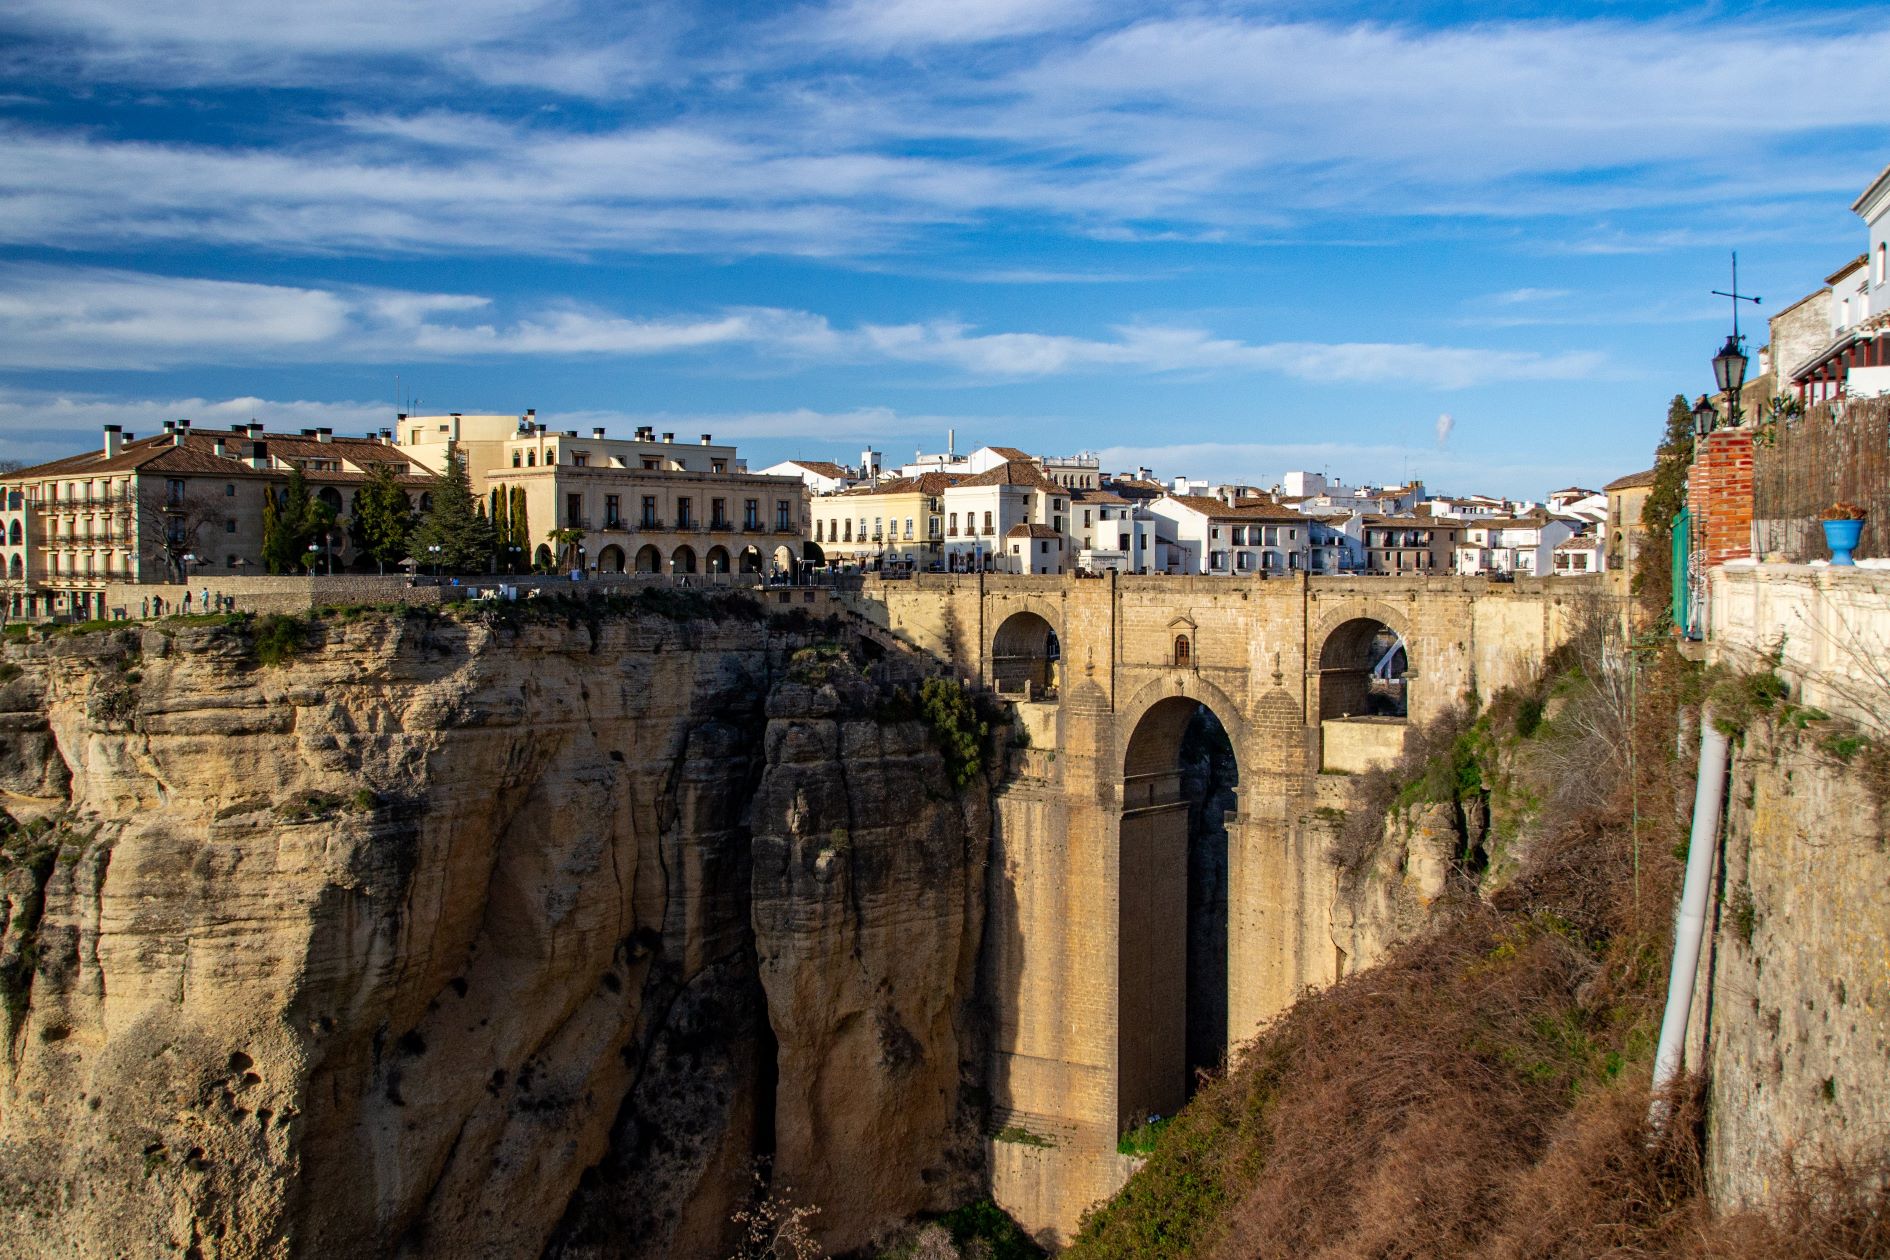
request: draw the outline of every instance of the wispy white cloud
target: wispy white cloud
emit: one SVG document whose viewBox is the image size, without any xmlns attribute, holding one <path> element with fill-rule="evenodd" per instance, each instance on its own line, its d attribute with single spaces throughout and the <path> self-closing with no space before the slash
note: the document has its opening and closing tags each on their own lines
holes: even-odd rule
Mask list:
<svg viewBox="0 0 1890 1260">
<path fill-rule="evenodd" d="M 183 241 L 294 251 L 580 253 L 613 250 L 880 256 L 959 228 L 1023 216 L 1084 239 L 1129 243 L 1238 241 L 1349 217 L 1392 232 L 1399 218 L 1580 219 L 1582 228 L 1543 236 L 1542 248 L 1598 251 L 1681 247 L 1781 202 L 1850 189 L 1875 169 L 1874 141 L 1858 134 L 1854 101 L 1890 97 L 1890 30 L 1785 16 L 1759 26 L 1673 19 L 1510 22 L 1445 27 L 1308 21 L 1208 10 L 1122 21 L 1115 5 L 1087 0 L 847 0 L 719 27 L 681 4 L 614 9 L 573 0 L 421 0 L 420 12 L 355 0 L 298 11 L 236 0 L 127 5 L 108 0 L 23 0 L 1 23 L 36 39 L 26 56 L 69 52 L 93 78 L 135 81 L 321 84 L 338 104 L 268 142 L 164 143 L 49 125 L 0 131 L 0 241 L 76 247 Z M 606 116 L 556 107 L 574 93 L 630 103 Z M 859 52 L 928 49 L 923 75 Z M 1689 229 L 1651 228 L 1636 216 L 1686 206 Z M 387 80 L 365 73 L 391 56 L 418 67 Z M 1766 160 L 1798 151 L 1808 138 L 1822 145 L 1820 162 Z M 1829 92 L 1826 66 L 1847 66 L 1846 92 Z M 1008 40 L 1002 58 L 980 51 L 992 39 Z"/>
<path fill-rule="evenodd" d="M 484 357 L 641 357 L 736 349 L 784 365 L 910 364 L 936 367 L 970 380 L 1014 380 L 1088 373 L 1270 374 L 1325 381 L 1394 381 L 1454 390 L 1494 381 L 1583 379 L 1602 373 L 1606 362 L 1593 351 L 1550 353 L 1397 343 L 1250 342 L 1187 326 L 1135 324 L 1117 327 L 1106 337 L 1027 331 L 985 331 L 951 319 L 839 326 L 819 313 L 777 308 L 730 308 L 703 315 L 631 317 L 574 306 L 538 310 L 510 319 L 492 318 L 496 305 L 486 296 L 356 288 L 318 289 L 159 276 L 124 271 L 19 265 L 0 268 L 0 366 L 147 368 L 178 364 L 322 359 L 383 362 L 423 359 L 466 360 Z"/>
<path fill-rule="evenodd" d="M 39 462 L 68 455 L 99 443 L 104 424 L 118 424 L 128 432 L 146 434 L 159 430 L 164 421 L 185 417 L 202 426 L 233 426 L 258 420 L 274 431 L 328 426 L 339 432 L 370 432 L 391 422 L 393 402 L 379 404 L 354 401 L 273 400 L 254 397 L 212 399 L 200 397 L 116 397 L 103 394 L 0 388 L 0 458 Z"/>
</svg>

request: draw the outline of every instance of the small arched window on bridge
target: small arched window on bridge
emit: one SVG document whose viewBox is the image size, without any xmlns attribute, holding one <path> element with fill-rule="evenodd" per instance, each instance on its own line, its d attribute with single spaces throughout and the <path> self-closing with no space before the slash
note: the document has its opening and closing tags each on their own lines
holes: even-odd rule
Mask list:
<svg viewBox="0 0 1890 1260">
<path fill-rule="evenodd" d="M 1176 667 L 1187 667 L 1191 665 L 1191 644 L 1188 634 L 1179 634 L 1174 638 L 1173 662 Z"/>
</svg>

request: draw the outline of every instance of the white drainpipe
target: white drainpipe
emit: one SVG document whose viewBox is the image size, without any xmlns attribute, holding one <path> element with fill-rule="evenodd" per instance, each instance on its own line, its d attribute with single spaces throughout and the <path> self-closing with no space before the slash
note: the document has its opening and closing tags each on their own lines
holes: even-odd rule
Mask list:
<svg viewBox="0 0 1890 1260">
<path fill-rule="evenodd" d="M 1710 710 L 1701 711 L 1701 747 L 1693 817 L 1684 882 L 1676 925 L 1672 967 L 1652 1081 L 1654 1099 L 1650 1116 L 1657 1129 L 1666 1120 L 1665 1092 L 1681 1074 L 1699 959 L 1704 937 L 1725 782 L 1729 763 L 1729 738 L 1717 728 Z"/>
</svg>

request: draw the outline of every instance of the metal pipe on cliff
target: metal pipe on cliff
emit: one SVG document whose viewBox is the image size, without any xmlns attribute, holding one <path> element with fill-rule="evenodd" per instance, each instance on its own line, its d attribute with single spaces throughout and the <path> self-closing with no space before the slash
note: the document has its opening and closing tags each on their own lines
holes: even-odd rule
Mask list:
<svg viewBox="0 0 1890 1260">
<path fill-rule="evenodd" d="M 1695 801 L 1684 882 L 1675 927 L 1674 949 L 1667 998 L 1652 1080 L 1653 1100 L 1650 1116 L 1656 1128 L 1663 1126 L 1667 1116 L 1666 1093 L 1684 1068 L 1685 1046 L 1707 917 L 1723 797 L 1729 761 L 1729 737 L 1715 724 L 1711 710 L 1702 710 L 1700 756 Z"/>
</svg>

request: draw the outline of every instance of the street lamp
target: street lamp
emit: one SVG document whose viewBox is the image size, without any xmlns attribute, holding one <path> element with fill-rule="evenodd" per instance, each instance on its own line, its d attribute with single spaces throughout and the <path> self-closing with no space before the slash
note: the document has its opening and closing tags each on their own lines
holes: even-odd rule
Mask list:
<svg viewBox="0 0 1890 1260">
<path fill-rule="evenodd" d="M 432 557 L 436 579 L 440 576 L 440 570 L 442 546 L 437 544 L 430 544 L 427 549 Z"/>
<path fill-rule="evenodd" d="M 1741 338 L 1736 333 L 1729 336 L 1721 350 L 1712 360 L 1714 376 L 1718 389 L 1727 396 L 1730 424 L 1736 426 L 1741 422 L 1740 395 L 1745 379 L 1749 360 L 1740 347 Z"/>
<path fill-rule="evenodd" d="M 1707 396 L 1703 394 L 1698 399 L 1691 412 L 1696 440 L 1703 439 L 1714 430 L 1718 417 L 1717 410 Z"/>
<path fill-rule="evenodd" d="M 307 546 L 308 556 L 308 569 L 311 574 L 315 574 L 317 565 L 320 548 L 319 544 L 313 541 Z"/>
</svg>

